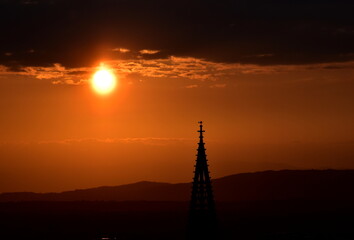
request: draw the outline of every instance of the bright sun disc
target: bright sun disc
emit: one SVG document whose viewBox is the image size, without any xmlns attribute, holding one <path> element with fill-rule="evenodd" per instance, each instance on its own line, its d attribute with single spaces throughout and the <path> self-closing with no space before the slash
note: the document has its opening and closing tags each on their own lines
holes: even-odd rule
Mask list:
<svg viewBox="0 0 354 240">
<path fill-rule="evenodd" d="M 110 71 L 106 69 L 103 69 L 96 72 L 93 77 L 92 82 L 93 89 L 97 92 L 101 94 L 107 94 L 113 91 L 116 86 L 116 78 L 114 74 Z"/>
</svg>

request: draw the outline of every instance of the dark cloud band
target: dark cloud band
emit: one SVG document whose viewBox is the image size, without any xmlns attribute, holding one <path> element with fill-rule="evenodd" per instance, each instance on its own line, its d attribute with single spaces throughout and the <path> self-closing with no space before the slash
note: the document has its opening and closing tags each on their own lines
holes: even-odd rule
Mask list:
<svg viewBox="0 0 354 240">
<path fill-rule="evenodd" d="M 114 59 L 137 58 L 147 59 L 162 58 L 170 56 L 195 57 L 217 62 L 242 63 L 266 65 L 281 64 L 300 64 L 347 61 L 354 59 L 354 19 L 353 15 L 354 5 L 351 1 L 263 1 L 259 0 L 247 1 L 233 1 L 229 0 L 209 1 L 186 0 L 176 1 L 154 0 L 150 1 L 136 0 L 97 0 L 89 1 L 77 0 L 15 1 L 1 1 L 0 19 L 2 32 L 0 40 L 0 64 L 15 68 L 22 66 L 49 66 L 56 62 L 68 67 L 91 66 L 102 59 Z M 154 54 L 138 54 L 145 49 L 159 50 Z M 111 51 L 119 48 L 132 50 L 129 52 Z"/>
</svg>

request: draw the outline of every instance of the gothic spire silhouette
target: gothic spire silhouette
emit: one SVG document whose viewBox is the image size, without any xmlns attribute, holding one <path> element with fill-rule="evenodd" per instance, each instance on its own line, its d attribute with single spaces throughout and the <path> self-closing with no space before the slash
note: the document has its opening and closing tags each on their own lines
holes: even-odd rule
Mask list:
<svg viewBox="0 0 354 240">
<path fill-rule="evenodd" d="M 191 197 L 189 214 L 188 235 L 188 239 L 215 239 L 216 235 L 216 228 L 217 223 L 216 219 L 215 204 L 209 172 L 208 167 L 209 167 L 208 163 L 206 156 L 206 152 L 203 133 L 205 132 L 203 129 L 203 122 L 200 120 L 199 125 L 200 129 L 197 131 L 200 133 L 198 146 L 197 153 L 197 157 L 195 167 L 194 176 L 192 186 L 192 192 Z"/>
</svg>

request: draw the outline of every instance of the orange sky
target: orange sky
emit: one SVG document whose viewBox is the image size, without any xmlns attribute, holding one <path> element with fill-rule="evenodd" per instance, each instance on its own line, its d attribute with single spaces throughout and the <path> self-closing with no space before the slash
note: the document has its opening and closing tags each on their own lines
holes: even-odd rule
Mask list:
<svg viewBox="0 0 354 240">
<path fill-rule="evenodd" d="M 263 66 L 247 64 L 220 63 L 194 58 L 172 57 L 152 60 L 124 60 L 108 61 L 104 63 L 115 71 L 119 79 L 119 85 L 113 93 L 103 97 L 93 91 L 87 82 L 103 59 L 97 59 L 97 66 L 81 68 L 66 68 L 58 64 L 48 67 L 27 67 L 20 71 L 11 71 L 5 67 L 0 67 L 0 192 L 11 191 L 58 191 L 106 185 L 115 185 L 144 180 L 172 182 L 191 182 L 198 138 L 197 129 L 199 119 L 205 122 L 207 151 L 212 177 L 219 177 L 233 173 L 271 169 L 336 168 L 354 168 L 354 112 L 352 108 L 354 101 L 354 62 L 320 64 Z"/>
</svg>

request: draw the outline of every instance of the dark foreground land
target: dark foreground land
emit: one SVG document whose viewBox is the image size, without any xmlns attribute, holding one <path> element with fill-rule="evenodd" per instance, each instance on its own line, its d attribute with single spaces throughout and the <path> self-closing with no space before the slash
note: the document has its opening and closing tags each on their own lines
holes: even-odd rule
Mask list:
<svg viewBox="0 0 354 240">
<path fill-rule="evenodd" d="M 107 238 L 127 240 L 144 239 L 165 240 L 184 239 L 188 207 L 188 202 L 84 202 L 26 202 L 0 203 L 0 239 L 41 239 L 45 240 L 58 239 L 64 240 L 75 239 L 103 239 Z M 277 201 L 218 202 L 217 206 L 219 221 L 219 227 L 224 239 L 340 239 L 354 239 L 354 205 L 352 201 L 308 201 L 284 200 Z"/>
<path fill-rule="evenodd" d="M 134 184 L 78 190 L 59 193 L 0 193 L 0 239 L 70 240 L 75 239 L 92 240 L 96 239 L 147 240 L 184 240 L 188 216 L 188 203 L 191 187 L 190 183 L 173 184 L 150 182 L 140 182 Z M 236 239 L 245 240 L 249 239 L 270 240 L 331 239 L 337 240 L 354 239 L 354 170 L 286 170 L 239 174 L 213 180 L 213 184 L 219 221 L 219 239 Z"/>
</svg>

